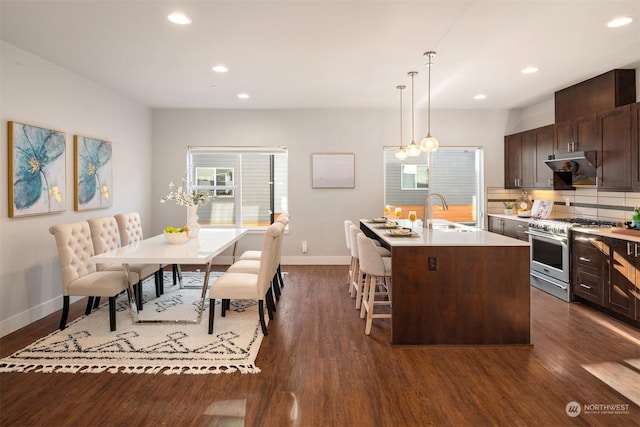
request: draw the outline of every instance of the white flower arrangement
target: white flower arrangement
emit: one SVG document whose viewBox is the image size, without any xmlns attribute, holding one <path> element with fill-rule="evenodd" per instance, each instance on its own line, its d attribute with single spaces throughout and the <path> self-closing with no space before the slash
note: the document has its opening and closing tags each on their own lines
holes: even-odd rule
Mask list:
<svg viewBox="0 0 640 427">
<path fill-rule="evenodd" d="M 170 200 L 174 200 L 178 205 L 188 207 L 202 206 L 209 202 L 212 197 L 208 192 L 197 192 L 194 190 L 189 188 L 184 177 L 182 180 L 182 185 L 176 185 L 171 181 L 169 185 L 170 191 L 168 195 L 160 199 L 160 203 L 164 203 Z"/>
</svg>

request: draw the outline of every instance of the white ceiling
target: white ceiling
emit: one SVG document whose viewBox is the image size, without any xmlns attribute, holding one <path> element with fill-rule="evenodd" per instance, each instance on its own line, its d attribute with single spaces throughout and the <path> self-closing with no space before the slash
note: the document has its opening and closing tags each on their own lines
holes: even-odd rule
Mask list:
<svg viewBox="0 0 640 427">
<path fill-rule="evenodd" d="M 410 81 L 407 71 L 418 71 L 415 82 L 416 109 L 427 106 L 427 74 L 423 52 L 437 50 L 432 71 L 432 109 L 521 108 L 552 98 L 553 92 L 615 68 L 640 68 L 640 0 L 470 1 L 307 1 L 303 0 L 275 1 L 160 0 L 112 1 L 1 0 L 1 39 L 154 108 L 287 109 L 312 108 L 398 108 L 398 84 L 408 85 L 403 97 L 410 103 Z M 166 16 L 177 9 L 192 17 L 193 24 L 179 27 L 167 21 Z M 608 29 L 606 23 L 617 16 L 631 16 L 635 20 L 627 27 Z M 227 74 L 215 74 L 210 68 L 220 62 L 231 68 Z M 541 70 L 533 75 L 522 75 L 519 70 L 533 64 Z M 251 94 L 250 100 L 240 100 L 235 96 L 242 91 Z M 478 92 L 489 97 L 481 102 L 471 99 Z"/>
</svg>

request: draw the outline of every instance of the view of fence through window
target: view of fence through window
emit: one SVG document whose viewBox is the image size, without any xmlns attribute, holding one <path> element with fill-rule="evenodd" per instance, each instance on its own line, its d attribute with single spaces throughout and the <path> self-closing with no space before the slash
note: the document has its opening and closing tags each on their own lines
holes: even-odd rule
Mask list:
<svg viewBox="0 0 640 427">
<path fill-rule="evenodd" d="M 431 175 L 432 183 L 428 182 L 427 154 L 423 153 L 418 157 L 399 160 L 394 157 L 395 148 L 384 149 L 385 195 L 385 205 L 402 208 L 404 220 L 409 211 L 415 211 L 419 219 L 423 217 L 425 199 L 431 186 L 431 192 L 442 194 L 446 199 L 449 209 L 444 212 L 437 197 L 432 199 L 433 217 L 471 225 L 482 226 L 482 213 L 484 202 L 483 179 L 483 150 L 476 147 L 442 147 L 432 155 L 432 168 Z"/>
</svg>

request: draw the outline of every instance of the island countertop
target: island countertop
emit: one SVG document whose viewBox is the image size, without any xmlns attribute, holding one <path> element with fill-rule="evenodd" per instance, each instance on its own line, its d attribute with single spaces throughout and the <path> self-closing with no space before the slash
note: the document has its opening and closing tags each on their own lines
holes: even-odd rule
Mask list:
<svg viewBox="0 0 640 427">
<path fill-rule="evenodd" d="M 455 227 L 456 229 L 424 229 L 422 226 L 414 225 L 413 230 L 415 234 L 409 237 L 402 236 L 396 237 L 389 235 L 390 228 L 382 228 L 383 224 L 373 222 L 369 219 L 360 219 L 361 223 L 389 246 L 486 246 L 529 246 L 528 242 L 512 238 L 495 233 L 485 231 L 477 228 L 455 223 L 445 220 L 433 220 L 434 227 Z M 401 227 L 407 228 L 411 228 L 411 222 L 404 220 L 397 221 Z M 457 229 L 464 230 L 459 232 Z"/>
</svg>

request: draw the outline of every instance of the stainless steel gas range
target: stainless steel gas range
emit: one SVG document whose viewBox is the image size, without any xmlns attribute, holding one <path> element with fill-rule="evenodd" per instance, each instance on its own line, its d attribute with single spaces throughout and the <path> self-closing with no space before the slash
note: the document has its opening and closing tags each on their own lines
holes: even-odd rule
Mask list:
<svg viewBox="0 0 640 427">
<path fill-rule="evenodd" d="M 544 220 L 533 219 L 529 222 L 528 233 L 531 246 L 530 256 L 531 264 L 531 285 L 568 302 L 572 301 L 571 284 L 571 247 L 570 243 L 571 229 L 576 226 L 583 227 L 611 227 L 617 224 L 611 222 L 584 218 L 560 218 Z"/>
</svg>

